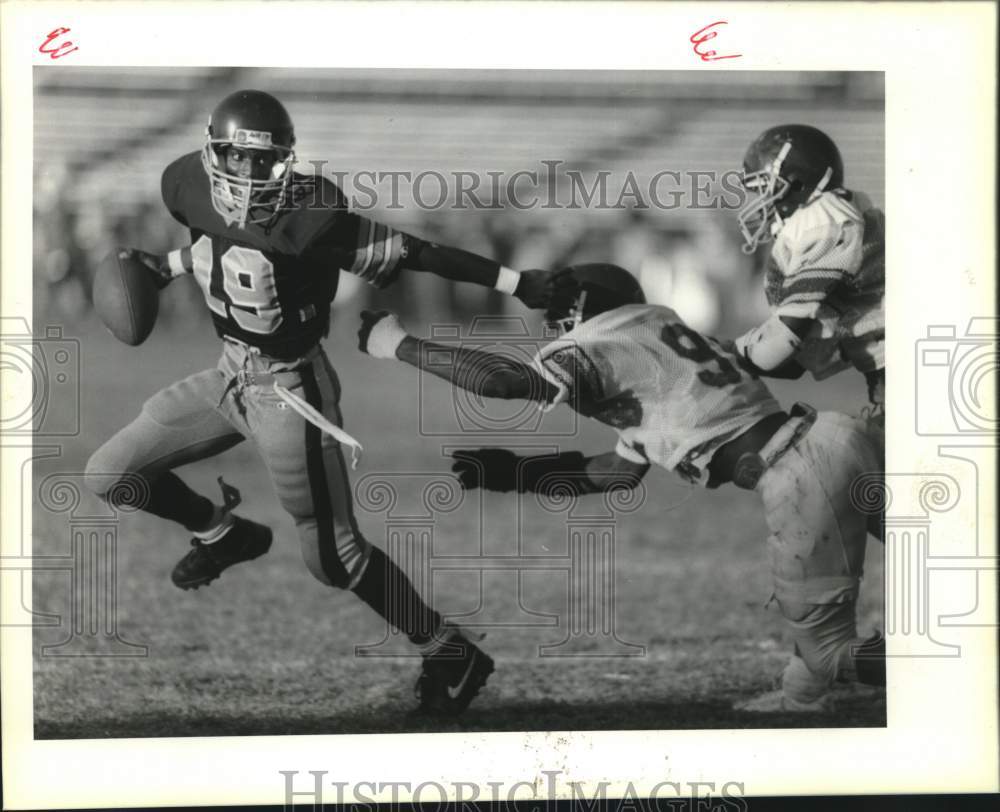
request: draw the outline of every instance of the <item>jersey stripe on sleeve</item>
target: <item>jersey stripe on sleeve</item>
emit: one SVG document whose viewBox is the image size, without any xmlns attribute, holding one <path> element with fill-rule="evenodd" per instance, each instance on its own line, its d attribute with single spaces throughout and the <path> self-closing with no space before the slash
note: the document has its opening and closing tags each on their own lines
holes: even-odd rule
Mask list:
<svg viewBox="0 0 1000 812">
<path fill-rule="evenodd" d="M 384 287 L 394 279 L 399 269 L 403 256 L 404 233 L 361 216 L 358 229 L 358 239 L 353 263 L 348 270 L 376 287 Z"/>
</svg>

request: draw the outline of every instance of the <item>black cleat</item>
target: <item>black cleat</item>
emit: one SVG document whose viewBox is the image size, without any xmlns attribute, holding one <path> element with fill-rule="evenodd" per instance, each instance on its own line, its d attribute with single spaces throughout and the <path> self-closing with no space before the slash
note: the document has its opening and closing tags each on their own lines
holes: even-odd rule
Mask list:
<svg viewBox="0 0 1000 812">
<path fill-rule="evenodd" d="M 857 681 L 866 685 L 885 687 L 886 683 L 886 640 L 880 631 L 875 631 L 869 638 L 852 650 Z"/>
<path fill-rule="evenodd" d="M 196 538 L 192 539 L 192 548 L 176 565 L 171 575 L 172 582 L 180 588 L 187 590 L 205 585 L 218 578 L 225 569 L 238 563 L 255 559 L 267 553 L 272 543 L 273 533 L 269 527 L 235 516 L 234 526 L 218 541 L 209 545 Z"/>
<path fill-rule="evenodd" d="M 453 626 L 446 626 L 444 642 L 432 653 L 424 657 L 422 672 L 417 681 L 415 690 L 421 711 L 437 715 L 457 715 L 463 712 L 479 692 L 494 669 L 494 661 L 469 639 L 466 633 Z"/>
</svg>

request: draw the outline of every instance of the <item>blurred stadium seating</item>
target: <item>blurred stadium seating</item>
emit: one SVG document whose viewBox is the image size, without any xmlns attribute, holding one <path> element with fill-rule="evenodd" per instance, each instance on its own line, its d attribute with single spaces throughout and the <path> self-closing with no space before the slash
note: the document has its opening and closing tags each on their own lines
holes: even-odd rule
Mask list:
<svg viewBox="0 0 1000 812">
<path fill-rule="evenodd" d="M 560 172 L 579 170 L 586 178 L 607 170 L 612 202 L 630 173 L 644 191 L 657 172 L 724 172 L 738 167 L 749 140 L 771 124 L 797 120 L 824 128 L 839 144 L 845 160 L 848 186 L 866 191 L 878 205 L 884 205 L 884 90 L 880 73 L 334 70 L 174 68 L 35 70 L 34 131 L 35 289 L 36 313 L 71 319 L 89 317 L 90 268 L 115 243 L 161 252 L 186 242 L 186 232 L 168 216 L 159 199 L 159 176 L 168 162 L 201 146 L 208 113 L 222 96 L 242 86 L 270 91 L 283 100 L 296 123 L 300 163 L 325 160 L 331 172 L 499 172 L 507 179 L 520 170 L 542 171 L 542 161 L 561 161 Z M 576 260 L 611 260 L 639 273 L 652 300 L 669 299 L 697 328 L 727 334 L 741 330 L 761 315 L 763 306 L 754 258 L 741 255 L 733 210 L 690 207 L 690 196 L 669 210 L 638 208 L 627 195 L 620 207 L 422 210 L 403 186 L 399 208 L 388 209 L 380 197 L 371 215 L 428 237 L 488 254 L 513 267 L 544 267 Z M 504 307 L 504 300 L 485 291 L 457 290 L 440 281 L 421 277 L 388 294 L 389 304 L 424 317 L 460 317 L 482 307 Z M 201 298 L 193 286 L 173 285 L 164 304 L 164 320 Z M 350 282 L 343 286 L 337 305 L 371 295 Z M 560 173 L 556 199 L 567 200 L 567 181 Z M 437 197 L 437 186 L 430 182 L 426 197 Z"/>
</svg>

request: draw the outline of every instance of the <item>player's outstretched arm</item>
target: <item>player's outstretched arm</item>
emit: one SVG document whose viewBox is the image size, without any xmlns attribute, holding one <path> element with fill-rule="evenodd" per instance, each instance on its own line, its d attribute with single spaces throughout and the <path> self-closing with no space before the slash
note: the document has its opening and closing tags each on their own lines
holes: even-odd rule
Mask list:
<svg viewBox="0 0 1000 812">
<path fill-rule="evenodd" d="M 634 489 L 649 470 L 649 464 L 640 464 L 627 459 L 614 452 L 588 457 L 577 451 L 547 455 L 521 456 L 505 449 L 495 448 L 456 450 L 452 455 L 454 462 L 452 468 L 464 489 L 482 488 L 486 490 L 548 493 L 554 495 L 570 494 L 579 495 Z"/>
<path fill-rule="evenodd" d="M 192 272 L 193 266 L 190 245 L 171 251 L 165 255 L 159 255 L 132 248 L 123 249 L 131 258 L 139 262 L 150 271 L 158 288 L 163 290 L 175 277 Z"/>
<path fill-rule="evenodd" d="M 567 269 L 552 271 L 534 269 L 518 272 L 501 265 L 497 262 L 461 249 L 418 241 L 416 248 L 405 261 L 405 267 L 434 274 L 453 281 L 470 282 L 499 290 L 517 298 L 530 309 L 544 309 L 570 306 L 576 294 L 576 284 Z"/>
<path fill-rule="evenodd" d="M 317 239 L 314 248 L 329 252 L 336 265 L 380 288 L 391 284 L 403 269 L 431 273 L 451 281 L 468 282 L 495 289 L 515 297 L 532 309 L 568 308 L 576 297 L 576 283 L 566 269 L 557 271 L 531 270 L 520 272 L 504 267 L 498 262 L 464 250 L 427 241 L 352 212 L 341 210 Z"/>
<path fill-rule="evenodd" d="M 456 347 L 418 339 L 407 334 L 395 315 L 386 311 L 362 311 L 361 326 L 358 332 L 360 350 L 376 358 L 397 359 L 450 382 L 454 385 L 485 397 L 532 400 L 547 403 L 552 401 L 557 394 L 556 388 L 528 365 L 500 355 L 470 348 Z"/>
</svg>

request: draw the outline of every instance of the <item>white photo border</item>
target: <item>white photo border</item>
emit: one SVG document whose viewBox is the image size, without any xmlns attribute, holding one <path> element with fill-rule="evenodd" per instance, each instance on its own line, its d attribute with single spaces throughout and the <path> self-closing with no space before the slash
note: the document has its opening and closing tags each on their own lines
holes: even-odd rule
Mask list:
<svg viewBox="0 0 1000 812">
<path fill-rule="evenodd" d="M 972 316 L 991 316 L 995 295 L 996 151 L 996 6 L 992 3 L 454 3 L 4 2 L 2 14 L 2 315 L 31 314 L 32 205 L 32 67 L 218 65 L 346 67 L 712 70 L 872 70 L 885 72 L 889 394 L 888 471 L 934 471 L 942 441 L 913 432 L 914 348 L 931 323 L 966 324 Z M 32 740 L 31 630 L 2 628 L 3 771 L 7 804 L 15 808 L 283 804 L 285 771 L 326 770 L 331 781 L 474 782 L 527 782 L 517 797 L 548 794 L 544 770 L 560 770 L 556 795 L 570 797 L 569 780 L 589 789 L 606 780 L 608 798 L 630 785 L 641 794 L 662 781 L 740 783 L 745 795 L 997 791 L 997 639 L 995 627 L 952 628 L 964 656 L 950 659 L 892 659 L 887 728 L 851 729 L 492 733 L 49 741 Z M 703 63 L 692 51 L 690 35 L 714 20 L 727 20 L 726 39 L 739 59 Z M 3 516 L 12 517 L 21 510 L 11 447 L 3 446 Z M 37 49 L 49 32 L 63 25 L 79 50 L 56 62 Z M 995 504 L 979 516 L 981 540 L 995 557 Z M 979 498 L 993 500 L 995 470 L 979 470 Z M 3 549 L 17 548 L 16 527 L 4 520 Z M 995 568 L 984 582 L 996 596 Z M 906 654 L 890 639 L 890 654 Z"/>
</svg>

